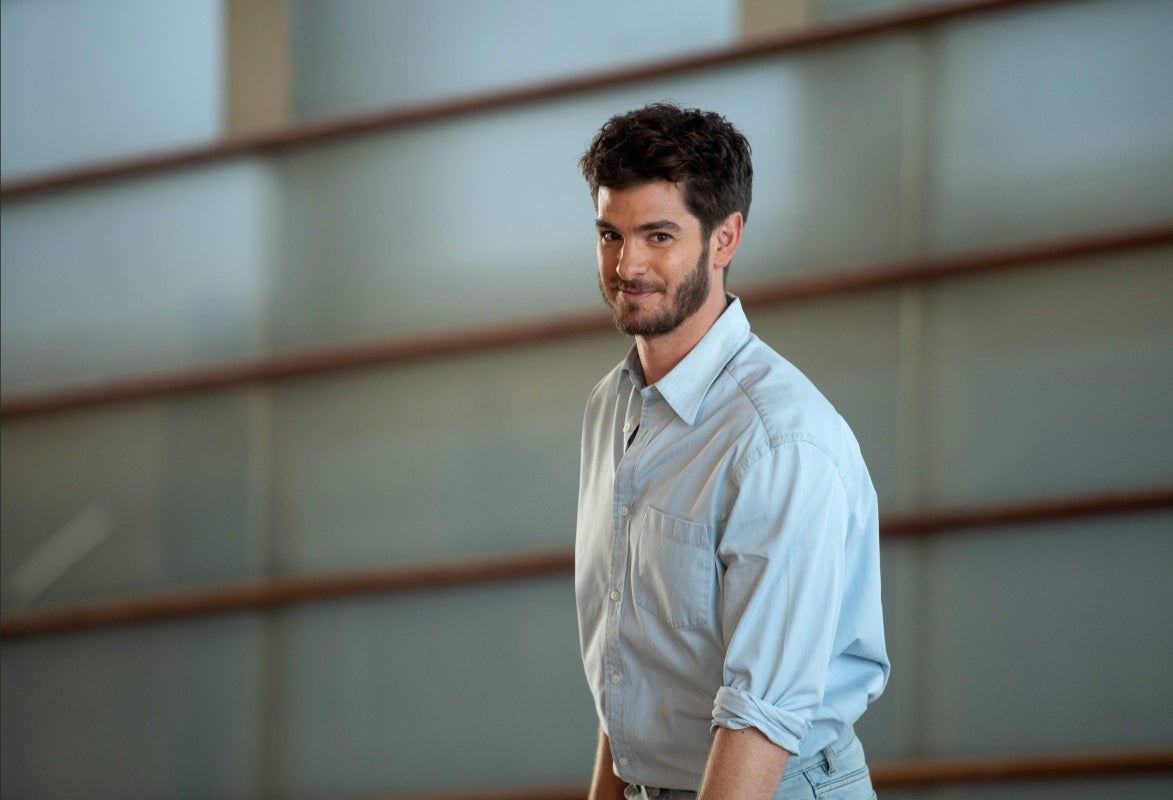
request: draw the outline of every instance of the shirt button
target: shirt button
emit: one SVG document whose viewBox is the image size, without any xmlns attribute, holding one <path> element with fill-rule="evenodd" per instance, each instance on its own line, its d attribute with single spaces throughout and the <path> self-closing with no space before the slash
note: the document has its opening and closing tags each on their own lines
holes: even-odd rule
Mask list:
<svg viewBox="0 0 1173 800">
<path fill-rule="evenodd" d="M 631 423 L 626 423 L 628 424 L 624 424 L 622 431 L 625 433 L 629 432 L 631 428 Z"/>
<path fill-rule="evenodd" d="M 626 757 L 620 757 L 618 761 L 618 762 L 621 766 L 625 766 L 629 764 L 629 759 Z"/>
<path fill-rule="evenodd" d="M 620 515 L 624 517 L 628 516 L 629 512 L 629 508 L 626 506 L 622 506 L 619 511 Z"/>
<path fill-rule="evenodd" d="M 617 590 L 613 590 L 610 594 L 610 600 L 618 602 L 621 598 L 621 593 Z"/>
<path fill-rule="evenodd" d="M 617 684 L 621 682 L 621 677 L 619 673 L 613 673 L 610 677 L 610 679 L 613 684 Z"/>
</svg>

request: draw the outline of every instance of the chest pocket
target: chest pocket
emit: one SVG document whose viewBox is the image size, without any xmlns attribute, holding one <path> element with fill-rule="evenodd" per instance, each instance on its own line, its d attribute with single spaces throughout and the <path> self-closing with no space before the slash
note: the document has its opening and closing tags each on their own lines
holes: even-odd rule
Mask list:
<svg viewBox="0 0 1173 800">
<path fill-rule="evenodd" d="M 638 605 L 675 629 L 709 624 L 713 581 L 713 550 L 708 526 L 671 516 L 651 507 L 647 507 L 632 528 L 633 596 Z"/>
</svg>

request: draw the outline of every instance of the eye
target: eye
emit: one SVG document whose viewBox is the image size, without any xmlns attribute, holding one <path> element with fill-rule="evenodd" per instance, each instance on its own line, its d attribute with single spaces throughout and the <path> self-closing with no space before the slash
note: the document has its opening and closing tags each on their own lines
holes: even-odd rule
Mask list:
<svg viewBox="0 0 1173 800">
<path fill-rule="evenodd" d="M 608 230 L 600 230 L 599 235 L 600 241 L 608 243 L 620 241 L 620 237 L 616 232 Z"/>
<path fill-rule="evenodd" d="M 651 239 L 655 242 L 661 244 L 671 242 L 673 239 L 672 235 L 662 232 L 657 232 L 652 234 Z"/>
</svg>

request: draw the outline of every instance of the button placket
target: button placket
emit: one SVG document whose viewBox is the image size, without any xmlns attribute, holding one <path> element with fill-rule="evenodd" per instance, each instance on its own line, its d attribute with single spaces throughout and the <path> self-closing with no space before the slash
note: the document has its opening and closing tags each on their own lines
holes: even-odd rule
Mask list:
<svg viewBox="0 0 1173 800">
<path fill-rule="evenodd" d="M 628 580 L 629 564 L 629 530 L 634 514 L 634 502 L 637 498 L 635 467 L 638 460 L 639 443 L 634 442 L 633 434 L 641 430 L 647 397 L 633 394 L 629 403 L 621 426 L 617 425 L 617 453 L 614 489 L 615 510 L 611 560 L 610 601 L 607 617 L 607 643 L 604 667 L 606 706 L 613 753 L 617 765 L 628 768 L 635 760 L 627 748 L 623 709 L 628 701 L 619 633 L 624 587 Z"/>
</svg>

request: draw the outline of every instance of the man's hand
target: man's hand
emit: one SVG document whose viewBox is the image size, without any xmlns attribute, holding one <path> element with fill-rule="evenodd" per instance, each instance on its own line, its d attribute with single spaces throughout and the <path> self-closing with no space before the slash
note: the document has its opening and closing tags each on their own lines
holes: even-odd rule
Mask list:
<svg viewBox="0 0 1173 800">
<path fill-rule="evenodd" d="M 775 796 L 789 757 L 788 751 L 774 744 L 755 728 L 736 730 L 718 727 L 703 778 L 697 800 L 769 800 Z"/>
</svg>

